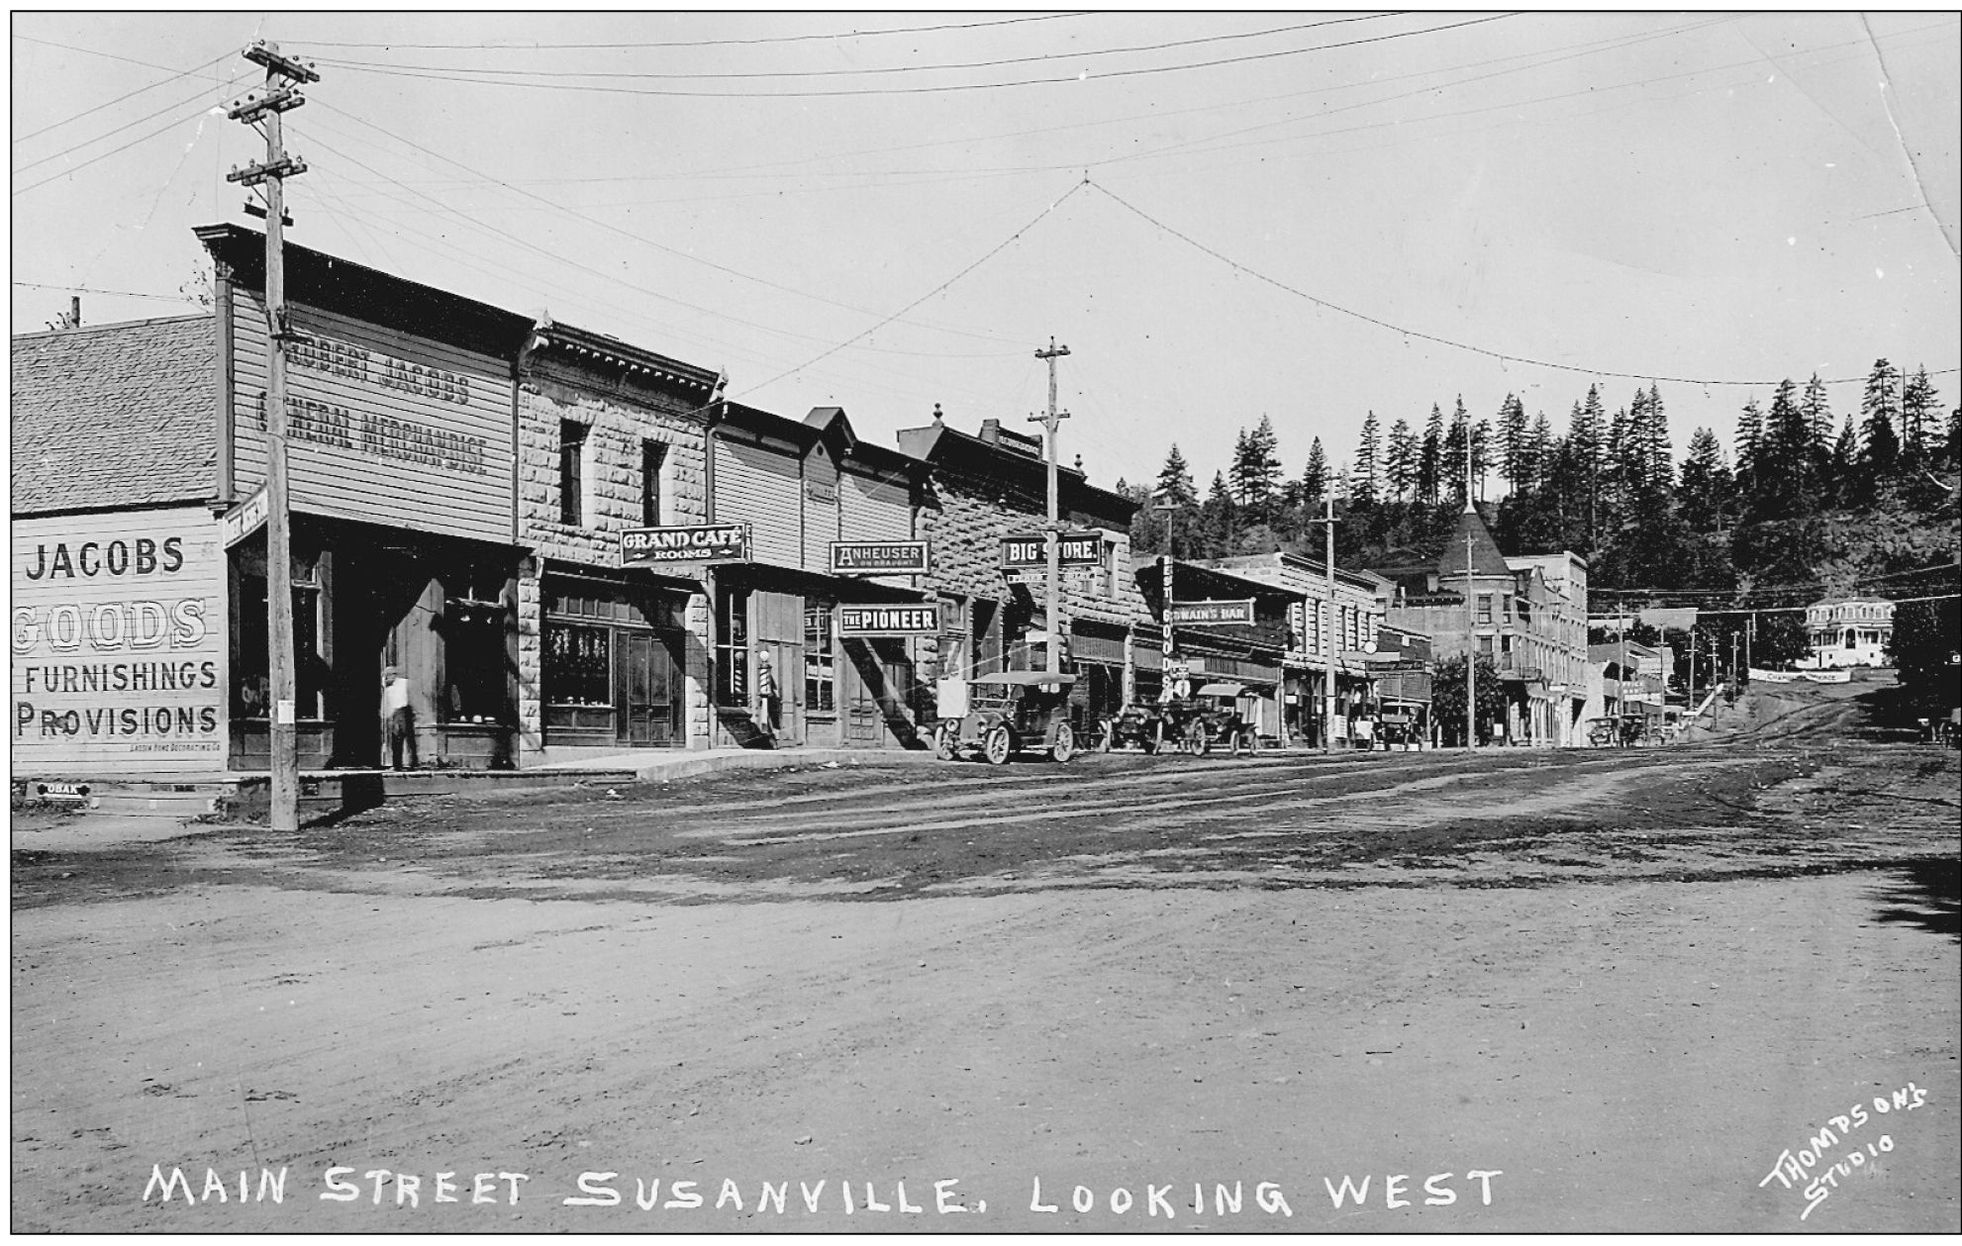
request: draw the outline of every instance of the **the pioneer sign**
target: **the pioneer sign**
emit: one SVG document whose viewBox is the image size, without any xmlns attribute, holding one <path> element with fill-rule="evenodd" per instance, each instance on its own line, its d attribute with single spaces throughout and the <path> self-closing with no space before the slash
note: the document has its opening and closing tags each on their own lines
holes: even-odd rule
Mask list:
<svg viewBox="0 0 1962 1246">
<path fill-rule="evenodd" d="M 911 540 L 886 542 L 834 542 L 830 544 L 830 573 L 837 575 L 883 574 L 916 575 L 925 574 L 928 569 L 928 545 L 926 541 Z"/>
<path fill-rule="evenodd" d="M 846 637 L 881 637 L 931 635 L 941 631 L 940 606 L 936 603 L 874 605 L 840 605 L 839 610 L 839 635 Z"/>
<path fill-rule="evenodd" d="M 1167 622 L 1177 624 L 1250 624 L 1254 623 L 1254 599 L 1237 600 L 1209 600 L 1189 602 L 1171 602 L 1167 608 L 1165 618 Z"/>
<path fill-rule="evenodd" d="M 720 524 L 628 528 L 621 531 L 621 565 L 625 567 L 676 564 L 699 564 L 749 561 L 750 529 L 748 523 L 724 523 Z"/>
<path fill-rule="evenodd" d="M 1105 536 L 1100 532 L 1063 534 L 1059 542 L 1059 564 L 1064 565 L 1101 564 L 1105 559 Z M 1046 537 L 1039 535 L 1017 535 L 1001 538 L 1001 564 L 1004 568 L 1046 566 Z"/>
</svg>

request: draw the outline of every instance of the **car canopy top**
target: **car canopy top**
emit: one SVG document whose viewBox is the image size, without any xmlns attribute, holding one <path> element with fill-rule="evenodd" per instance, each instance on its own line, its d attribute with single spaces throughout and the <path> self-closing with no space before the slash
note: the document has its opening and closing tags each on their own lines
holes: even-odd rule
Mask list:
<svg viewBox="0 0 1962 1246">
<path fill-rule="evenodd" d="M 974 677 L 969 682 L 974 685 L 999 685 L 1004 686 L 1073 685 L 1077 676 L 1039 671 L 1008 671 Z"/>
<path fill-rule="evenodd" d="M 1238 697 L 1249 694 L 1250 690 L 1244 683 L 1211 683 L 1199 687 L 1196 691 L 1196 695 L 1205 696 L 1209 695 Z"/>
</svg>

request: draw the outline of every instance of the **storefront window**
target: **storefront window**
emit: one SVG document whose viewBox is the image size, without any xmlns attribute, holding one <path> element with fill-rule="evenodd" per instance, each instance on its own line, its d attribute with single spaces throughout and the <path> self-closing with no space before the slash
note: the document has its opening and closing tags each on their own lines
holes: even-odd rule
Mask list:
<svg viewBox="0 0 1962 1246">
<path fill-rule="evenodd" d="M 269 630 L 267 581 L 264 577 L 247 573 L 239 576 L 241 613 L 234 678 L 234 712 L 245 718 L 271 718 L 271 703 L 268 637 Z M 295 581 L 292 591 L 296 697 L 295 710 L 297 719 L 322 719 L 321 703 L 326 664 L 319 651 L 320 590 L 317 584 Z"/>
<path fill-rule="evenodd" d="M 554 625 L 547 629 L 542 673 L 548 700 L 556 704 L 611 705 L 611 632 L 608 628 L 572 625 Z"/>
<path fill-rule="evenodd" d="M 836 710 L 834 637 L 832 628 L 833 614 L 828 604 L 807 605 L 804 617 L 805 703 L 807 713 L 832 714 Z"/>
<path fill-rule="evenodd" d="M 443 621 L 445 694 L 439 708 L 444 721 L 452 723 L 499 723 L 509 717 L 506 648 L 506 610 L 503 601 L 470 595 L 446 598 Z"/>
<path fill-rule="evenodd" d="M 716 626 L 716 683 L 718 704 L 732 706 L 747 706 L 749 697 L 748 658 L 748 617 L 749 589 L 723 588 L 718 591 Z"/>
</svg>

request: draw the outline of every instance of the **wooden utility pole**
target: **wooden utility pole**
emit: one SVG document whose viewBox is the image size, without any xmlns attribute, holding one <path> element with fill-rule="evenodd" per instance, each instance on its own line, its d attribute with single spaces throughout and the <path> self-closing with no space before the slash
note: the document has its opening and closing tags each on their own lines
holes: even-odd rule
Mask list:
<svg viewBox="0 0 1962 1246">
<path fill-rule="evenodd" d="M 267 541 L 268 641 L 271 712 L 269 725 L 270 825 L 275 830 L 296 830 L 298 789 L 296 689 L 286 437 L 285 348 L 291 333 L 283 281 L 283 178 L 306 172 L 305 162 L 284 154 L 281 114 L 304 103 L 297 86 L 320 80 L 313 68 L 282 55 L 275 44 L 257 40 L 242 55 L 267 70 L 264 95 L 250 95 L 227 110 L 230 117 L 252 125 L 264 122 L 266 161 L 230 172 L 228 181 L 265 186 L 266 250 L 265 300 L 268 337 L 267 380 L 265 407 L 267 430 Z"/>
<path fill-rule="evenodd" d="M 1469 531 L 1466 535 L 1467 567 L 1466 593 L 1467 615 L 1466 688 L 1467 704 L 1466 710 L 1467 748 L 1473 748 L 1476 742 L 1475 731 L 1475 685 L 1476 621 L 1474 611 L 1473 576 L 1473 556 L 1474 536 Z M 1471 508 L 1468 494 L 1467 508 Z"/>
<path fill-rule="evenodd" d="M 1034 356 L 1047 362 L 1049 373 L 1047 414 L 1041 417 L 1031 416 L 1030 421 L 1043 423 L 1046 429 L 1047 501 L 1047 582 L 1046 605 L 1048 635 L 1046 669 L 1053 674 L 1061 672 L 1060 550 L 1059 546 L 1062 526 L 1059 522 L 1057 449 L 1057 426 L 1061 419 L 1069 418 L 1068 413 L 1057 410 L 1056 359 L 1071 354 L 1067 346 L 1058 347 L 1052 335 L 1048 349 L 1038 349 Z"/>
<path fill-rule="evenodd" d="M 1327 596 L 1325 606 L 1326 625 L 1322 631 L 1325 649 L 1325 713 L 1322 752 L 1329 753 L 1332 749 L 1336 711 L 1335 675 L 1337 667 L 1334 629 L 1336 614 L 1336 588 L 1334 540 L 1333 492 L 1329 489 L 1324 495 L 1325 563 Z"/>
</svg>

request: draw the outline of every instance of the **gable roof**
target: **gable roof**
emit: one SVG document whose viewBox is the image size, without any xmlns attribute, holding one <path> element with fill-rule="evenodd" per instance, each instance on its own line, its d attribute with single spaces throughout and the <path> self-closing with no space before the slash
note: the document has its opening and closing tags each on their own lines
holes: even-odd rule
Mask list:
<svg viewBox="0 0 1962 1246">
<path fill-rule="evenodd" d="M 103 325 L 11 338 L 11 512 L 16 515 L 201 501 L 215 496 L 217 348 L 213 317 L 206 315 Z"/>
</svg>

